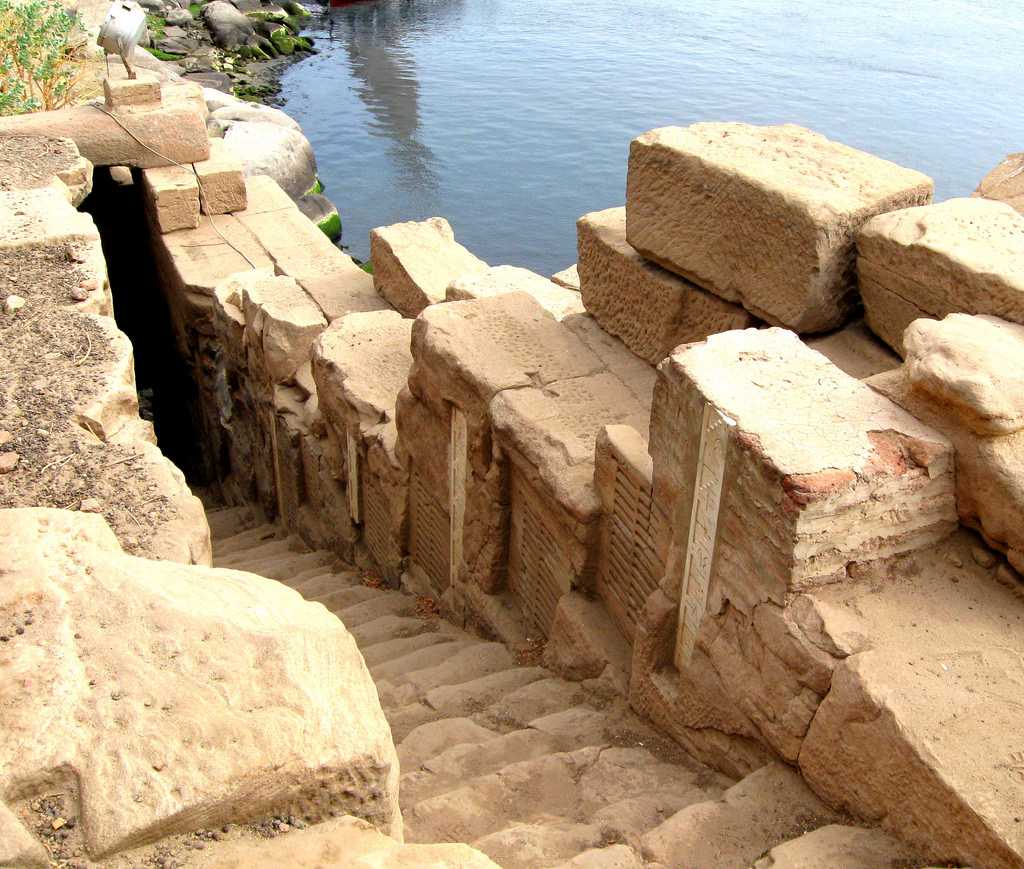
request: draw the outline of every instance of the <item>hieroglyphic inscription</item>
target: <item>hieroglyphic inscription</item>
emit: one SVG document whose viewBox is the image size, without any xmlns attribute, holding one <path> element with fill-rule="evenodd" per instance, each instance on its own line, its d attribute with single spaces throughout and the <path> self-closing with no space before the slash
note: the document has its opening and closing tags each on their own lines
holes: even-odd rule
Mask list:
<svg viewBox="0 0 1024 869">
<path fill-rule="evenodd" d="M 725 461 L 729 430 L 735 423 L 705 402 L 702 420 L 701 433 L 681 591 L 675 658 L 676 668 L 683 669 L 690 661 L 702 620 L 706 610 L 713 563 L 715 542 L 725 470 Z"/>
<path fill-rule="evenodd" d="M 359 504 L 359 453 L 356 440 L 351 430 L 347 428 L 346 433 L 347 456 L 348 502 L 351 520 L 355 523 L 359 523 L 361 519 Z"/>
<path fill-rule="evenodd" d="M 453 406 L 451 412 L 449 455 L 450 552 L 449 564 L 450 576 L 449 582 L 454 585 L 457 581 L 462 560 L 463 526 L 465 512 L 467 456 L 467 425 L 465 416 L 461 410 Z"/>
</svg>

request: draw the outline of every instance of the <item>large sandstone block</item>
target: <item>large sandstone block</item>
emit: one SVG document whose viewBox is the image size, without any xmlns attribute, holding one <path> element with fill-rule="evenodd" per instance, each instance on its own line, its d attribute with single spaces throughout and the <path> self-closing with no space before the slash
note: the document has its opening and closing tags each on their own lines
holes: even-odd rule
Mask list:
<svg viewBox="0 0 1024 869">
<path fill-rule="evenodd" d="M 447 287 L 454 280 L 464 275 L 484 271 L 488 265 L 456 241 L 450 224 L 442 218 L 436 217 L 425 221 L 399 223 L 374 229 L 370 232 L 371 258 L 374 268 L 373 280 L 377 291 L 404 316 L 415 317 L 427 306 L 445 300 Z"/>
<path fill-rule="evenodd" d="M 484 298 L 511 292 L 525 292 L 532 296 L 556 319 L 560 320 L 569 315 L 582 313 L 584 309 L 579 293 L 558 285 L 552 281 L 526 269 L 512 266 L 497 266 L 478 272 L 471 272 L 452 281 L 447 287 L 446 296 L 447 301 L 457 301 Z"/>
<path fill-rule="evenodd" d="M 654 463 L 654 494 L 676 530 L 668 555 L 667 590 L 681 600 L 677 661 L 681 665 L 688 659 L 705 614 L 721 612 L 726 601 L 747 616 L 763 600 L 784 605 L 790 593 L 846 579 L 852 565 L 918 549 L 944 537 L 955 527 L 953 456 L 948 440 L 805 346 L 795 334 L 776 328 L 723 333 L 681 349 L 660 366 L 651 427 L 651 453 Z"/>
<path fill-rule="evenodd" d="M 18 626 L 0 652 L 6 664 L 0 707 L 0 787 L 9 810 L 32 829 L 32 801 L 59 793 L 68 817 L 76 818 L 71 841 L 91 861 L 171 835 L 233 823 L 247 823 L 280 813 L 324 819 L 337 813 L 358 815 L 385 832 L 401 836 L 397 756 L 373 685 L 355 643 L 338 619 L 279 583 L 244 573 L 145 560 L 125 555 L 100 516 L 54 510 L 28 509 L 0 511 L 0 540 L 5 578 L 0 593 L 0 609 Z"/>
<path fill-rule="evenodd" d="M 182 229 L 194 229 L 199 226 L 200 210 L 200 195 L 196 175 L 189 167 L 167 166 L 142 170 L 143 182 L 147 206 L 159 232 L 163 234 Z"/>
<path fill-rule="evenodd" d="M 933 183 L 927 176 L 830 140 L 821 135 L 793 125 L 760 127 L 734 123 L 701 123 L 686 128 L 668 127 L 647 132 L 631 143 L 627 189 L 627 240 L 644 256 L 766 320 L 802 332 L 821 332 L 841 324 L 855 304 L 854 240 L 861 225 L 876 214 L 931 202 Z"/>
<path fill-rule="evenodd" d="M 1009 205 L 985 199 L 960 198 L 924 207 L 906 209 L 877 217 L 865 224 L 858 237 L 858 279 L 869 326 L 901 355 L 904 329 L 921 316 L 940 319 L 953 312 L 991 315 L 1024 324 L 1024 217 Z"/>
<path fill-rule="evenodd" d="M 210 155 L 207 160 L 192 164 L 200 185 L 200 198 L 203 214 L 213 215 L 231 213 L 244 210 L 247 205 L 246 185 L 241 162 L 231 154 L 220 139 L 210 139 Z"/>
<path fill-rule="evenodd" d="M 982 532 L 988 541 L 1006 553 L 1013 566 L 1024 572 L 1024 409 L 1021 373 L 1024 362 L 1024 327 L 993 318 L 953 314 L 941 321 L 919 320 L 909 326 L 904 337 L 907 356 L 903 368 L 875 376 L 867 381 L 871 386 L 950 439 L 955 448 L 957 511 L 962 522 Z"/>
<path fill-rule="evenodd" d="M 702 340 L 711 334 L 754 325 L 756 319 L 744 309 L 700 288 L 653 263 L 647 261 L 626 241 L 626 212 L 624 207 L 586 214 L 577 221 L 578 271 L 583 304 L 604 329 L 620 338 L 634 353 L 655 365 L 680 344 Z"/>
<path fill-rule="evenodd" d="M 208 158 L 210 149 L 204 118 L 193 105 L 168 107 L 128 114 L 119 114 L 116 121 L 90 103 L 54 111 L 25 114 L 0 118 L 0 134 L 7 134 L 68 138 L 74 141 L 80 153 L 95 166 L 128 166 L 144 168 L 194 163 Z"/>
<path fill-rule="evenodd" d="M 1019 212 L 1024 213 L 1024 152 L 1008 155 L 1003 161 L 984 177 L 972 195 L 1005 202 L 1013 207 Z"/>
</svg>

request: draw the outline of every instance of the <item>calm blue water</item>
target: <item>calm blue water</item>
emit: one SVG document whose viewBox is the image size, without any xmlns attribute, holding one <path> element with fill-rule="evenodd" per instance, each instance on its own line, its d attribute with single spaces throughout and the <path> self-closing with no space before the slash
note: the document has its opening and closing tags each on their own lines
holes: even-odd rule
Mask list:
<svg viewBox="0 0 1024 869">
<path fill-rule="evenodd" d="M 1024 149 L 1024 112 L 1020 111 L 1024 46 L 1024 14 L 1009 0 L 854 0 L 836 4 L 804 0 L 373 0 L 322 12 L 308 27 L 322 53 L 287 70 L 283 84 L 286 110 L 299 120 L 317 153 L 323 181 L 343 216 L 345 245 L 363 259 L 368 255 L 368 230 L 373 226 L 436 215 L 450 219 L 459 240 L 492 264 L 515 264 L 549 274 L 575 261 L 575 219 L 582 213 L 623 203 L 628 141 L 650 127 L 706 120 L 739 120 L 757 123 L 796 122 L 933 176 L 939 199 L 966 194 L 1007 152 Z"/>
</svg>

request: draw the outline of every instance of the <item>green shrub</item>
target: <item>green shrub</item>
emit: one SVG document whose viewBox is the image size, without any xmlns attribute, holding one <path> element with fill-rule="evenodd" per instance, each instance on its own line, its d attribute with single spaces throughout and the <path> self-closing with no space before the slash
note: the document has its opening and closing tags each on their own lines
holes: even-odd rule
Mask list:
<svg viewBox="0 0 1024 869">
<path fill-rule="evenodd" d="M 61 108 L 70 103 L 83 72 L 83 41 L 77 13 L 67 9 L 57 0 L 32 0 L 20 4 L 11 0 L 0 0 L 0 116 Z"/>
</svg>

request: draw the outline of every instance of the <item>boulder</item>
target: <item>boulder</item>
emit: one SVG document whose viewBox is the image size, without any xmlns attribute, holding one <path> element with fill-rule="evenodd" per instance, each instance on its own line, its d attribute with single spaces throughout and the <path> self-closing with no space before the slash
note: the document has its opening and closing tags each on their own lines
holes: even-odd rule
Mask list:
<svg viewBox="0 0 1024 869">
<path fill-rule="evenodd" d="M 1013 207 L 1019 212 L 1024 213 L 1024 152 L 1009 154 L 1003 161 L 984 177 L 972 196 L 1002 201 Z"/>
<path fill-rule="evenodd" d="M 241 121 L 250 122 L 273 123 L 297 131 L 301 133 L 301 128 L 295 120 L 282 111 L 268 106 L 241 101 L 237 101 L 232 103 L 219 106 L 215 109 L 211 107 L 211 117 L 221 122 L 226 129 L 230 127 L 231 123 Z"/>
<path fill-rule="evenodd" d="M 220 48 L 233 49 L 247 44 L 255 33 L 252 21 L 230 3 L 223 0 L 213 0 L 202 7 L 201 14 L 215 44 Z"/>
<path fill-rule="evenodd" d="M 947 404 L 952 415 L 959 416 L 964 425 L 981 436 L 1011 434 L 1024 428 L 1024 327 L 992 317 L 951 314 L 941 321 L 921 319 L 911 323 L 904 335 L 907 377 L 912 387 L 929 395 L 934 402 Z"/>
<path fill-rule="evenodd" d="M 186 8 L 176 8 L 168 10 L 165 17 L 168 25 L 181 27 L 185 27 L 194 23 L 194 19 L 192 13 Z"/>
<path fill-rule="evenodd" d="M 962 522 L 982 532 L 988 541 L 1006 552 L 1013 566 L 1024 572 L 1024 432 L 1020 410 L 1019 359 L 1024 349 L 1024 328 L 992 318 L 951 315 L 942 321 L 916 321 L 907 331 L 908 358 L 903 368 L 871 377 L 867 383 L 949 438 L 955 447 L 957 511 Z"/>
<path fill-rule="evenodd" d="M 446 300 L 453 301 L 482 298 L 512 292 L 525 292 L 532 296 L 556 319 L 560 320 L 569 315 L 582 313 L 584 309 L 579 293 L 566 289 L 550 280 L 527 269 L 504 265 L 471 272 L 452 281 L 446 291 Z"/>
<path fill-rule="evenodd" d="M 411 221 L 373 229 L 370 234 L 371 257 L 374 267 L 374 284 L 380 294 L 405 316 L 416 317 L 426 306 L 445 300 L 447 287 L 454 280 L 469 274 L 482 272 L 489 266 L 456 241 L 450 224 L 444 218 L 437 217 L 419 222 Z"/>
<path fill-rule="evenodd" d="M 577 221 L 579 283 L 583 304 L 605 330 L 618 337 L 636 354 L 655 365 L 680 344 L 702 340 L 711 334 L 754 325 L 755 319 L 741 306 L 731 303 L 644 259 L 626 240 L 626 212 L 624 207 L 586 214 Z"/>
<path fill-rule="evenodd" d="M 211 116 L 220 108 L 231 107 L 239 107 L 247 104 L 229 92 L 225 92 L 224 90 L 205 85 L 202 88 L 203 97 L 206 102 L 208 110 Z"/>
<path fill-rule="evenodd" d="M 297 130 L 276 123 L 264 121 L 234 122 L 224 134 L 224 142 L 243 163 L 246 176 L 268 175 L 293 199 L 297 199 L 314 188 L 317 177 L 316 159 L 309 141 Z"/>
<path fill-rule="evenodd" d="M 308 193 L 297 200 L 298 209 L 323 232 L 331 241 L 336 241 L 341 237 L 342 231 L 341 219 L 336 206 L 325 195 L 314 193 Z"/>
<path fill-rule="evenodd" d="M 959 198 L 928 206 L 910 208 L 878 216 L 863 226 L 858 237 L 858 278 L 869 327 L 902 355 L 904 330 L 914 320 L 924 317 L 940 319 L 951 313 L 985 314 L 1024 324 L 1024 216 L 1005 203 L 979 198 Z"/>
<path fill-rule="evenodd" d="M 233 823 L 248 823 L 281 813 L 324 819 L 336 813 L 358 815 L 386 833 L 401 837 L 397 757 L 375 689 L 354 641 L 337 618 L 278 582 L 240 572 L 143 560 L 124 554 L 101 516 L 50 509 L 0 510 L 0 540 L 5 580 L 0 591 L 0 612 L 23 629 L 0 648 L 6 674 L 0 693 L 0 724 L 7 738 L 0 744 L 0 787 L 9 811 L 33 828 L 33 801 L 59 799 L 63 818 L 76 818 L 71 840 L 91 861 L 171 835 Z"/>
<path fill-rule="evenodd" d="M 686 128 L 668 127 L 647 132 L 631 143 L 627 187 L 627 241 L 644 256 L 731 302 L 740 303 L 758 317 L 801 333 L 825 331 L 840 325 L 855 306 L 854 241 L 859 226 L 876 214 L 931 202 L 933 182 L 927 176 L 838 143 L 795 125 L 761 127 L 736 123 L 699 123 Z"/>
</svg>

